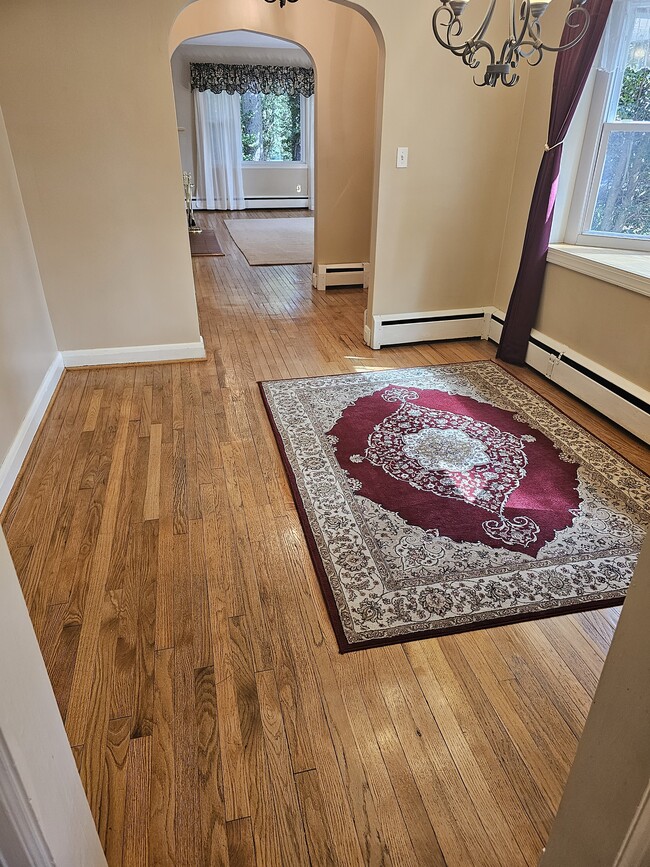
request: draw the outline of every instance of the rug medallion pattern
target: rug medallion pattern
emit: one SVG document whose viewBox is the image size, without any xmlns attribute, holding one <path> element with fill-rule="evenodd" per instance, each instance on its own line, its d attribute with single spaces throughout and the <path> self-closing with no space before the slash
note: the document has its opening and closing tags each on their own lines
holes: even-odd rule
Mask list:
<svg viewBox="0 0 650 867">
<path fill-rule="evenodd" d="M 650 517 L 650 479 L 492 361 L 262 383 L 262 392 L 287 469 L 310 548 L 342 651 L 617 603 L 623 600 Z"/>
</svg>

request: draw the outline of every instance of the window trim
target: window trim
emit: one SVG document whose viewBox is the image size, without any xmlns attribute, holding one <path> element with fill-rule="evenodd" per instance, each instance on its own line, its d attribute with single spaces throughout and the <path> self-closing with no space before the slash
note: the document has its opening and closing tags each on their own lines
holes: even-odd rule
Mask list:
<svg viewBox="0 0 650 867">
<path fill-rule="evenodd" d="M 611 22 L 616 35 L 609 34 L 610 41 L 617 39 L 616 58 L 613 71 L 596 67 L 593 91 L 567 220 L 565 235 L 565 244 L 577 246 L 594 247 L 650 252 L 650 238 L 616 235 L 609 233 L 589 231 L 586 227 L 592 216 L 598 194 L 600 179 L 606 155 L 605 137 L 609 137 L 613 128 L 633 125 L 639 131 L 650 130 L 650 122 L 613 121 L 616 109 L 613 96 L 620 89 L 624 73 L 623 64 L 629 41 L 626 34 L 631 38 L 635 9 L 649 6 L 649 0 L 634 0 L 627 10 L 623 4 L 613 13 L 619 17 Z"/>
</svg>

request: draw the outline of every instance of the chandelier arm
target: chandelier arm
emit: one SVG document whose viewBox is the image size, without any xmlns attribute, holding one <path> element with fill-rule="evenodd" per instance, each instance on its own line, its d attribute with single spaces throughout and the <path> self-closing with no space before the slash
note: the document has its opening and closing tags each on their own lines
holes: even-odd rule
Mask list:
<svg viewBox="0 0 650 867">
<path fill-rule="evenodd" d="M 484 50 L 489 53 L 491 63 L 494 64 L 496 59 L 493 47 L 482 39 L 481 41 L 468 43 L 468 49 L 462 59 L 465 64 L 471 68 L 476 68 L 480 65 L 480 61 L 476 56 L 479 51 Z"/>
<path fill-rule="evenodd" d="M 580 32 L 574 39 L 567 43 L 556 46 L 549 46 L 540 41 L 540 50 L 555 53 L 559 53 L 569 49 L 577 45 L 586 33 L 589 27 L 591 19 L 589 11 L 584 6 L 574 6 L 567 15 L 566 24 L 572 28 L 576 28 L 580 26 L 579 22 L 575 24 L 571 23 L 571 18 L 575 15 L 581 15 L 583 19 L 582 28 Z"/>
<path fill-rule="evenodd" d="M 542 43 L 524 42 L 520 48 L 520 55 L 531 67 L 539 65 L 543 58 L 543 47 Z M 521 50 L 525 45 L 531 49 L 527 51 Z"/>
<path fill-rule="evenodd" d="M 517 73 L 513 73 L 511 76 L 503 75 L 501 77 L 502 84 L 507 87 L 512 87 L 517 84 L 520 79 L 520 77 Z"/>
<path fill-rule="evenodd" d="M 492 63 L 495 63 L 495 54 L 491 45 L 482 38 L 490 23 L 495 8 L 496 0 L 492 0 L 482 23 L 474 35 L 463 43 L 455 45 L 451 41 L 451 37 L 462 35 L 462 24 L 459 18 L 445 2 L 434 14 L 432 22 L 434 35 L 439 44 L 461 58 L 465 64 L 471 68 L 475 68 L 481 64 L 476 58 L 476 54 L 482 50 L 488 51 Z M 447 21 L 439 21 L 444 13 L 447 17 Z M 440 31 L 447 31 L 444 38 Z"/>
<path fill-rule="evenodd" d="M 513 25 L 512 38 L 514 47 L 518 48 L 523 42 L 528 34 L 532 36 L 531 28 L 536 23 L 531 13 L 531 7 L 530 0 L 525 0 L 522 5 L 521 24 L 521 30 L 517 33 L 516 23 L 513 16 Z"/>
<path fill-rule="evenodd" d="M 483 37 L 489 26 L 492 19 L 496 3 L 496 0 L 491 0 L 491 2 L 485 17 L 482 23 L 476 33 L 470 41 L 475 42 L 479 42 L 483 40 Z"/>
<path fill-rule="evenodd" d="M 469 41 L 455 46 L 451 41 L 450 37 L 459 36 L 462 34 L 462 24 L 459 18 L 454 14 L 452 9 L 446 5 L 442 5 L 436 11 L 433 17 L 432 23 L 434 36 L 441 46 L 459 56 L 464 52 L 469 44 Z M 445 22 L 438 23 L 438 19 L 445 13 L 449 20 Z M 446 39 L 441 36 L 438 28 L 446 30 Z"/>
</svg>

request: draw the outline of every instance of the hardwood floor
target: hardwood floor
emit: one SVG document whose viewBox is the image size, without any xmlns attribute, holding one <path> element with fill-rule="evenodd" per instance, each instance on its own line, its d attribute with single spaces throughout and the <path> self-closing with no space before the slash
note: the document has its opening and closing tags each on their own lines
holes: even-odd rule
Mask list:
<svg viewBox="0 0 650 867">
<path fill-rule="evenodd" d="M 250 268 L 224 229 L 222 215 L 200 215 L 215 230 L 227 257 L 195 259 L 196 284 L 208 362 L 68 371 L 2 520 L 78 766 L 111 867 L 138 865 L 406 865 L 512 867 L 536 864 L 553 819 L 618 616 L 610 609 L 339 656 L 256 380 L 491 358 L 495 347 L 477 340 L 371 351 L 360 341 L 365 294 L 358 290 L 312 291 L 309 266 Z M 648 472 L 649 451 L 529 370 L 514 372 Z"/>
</svg>

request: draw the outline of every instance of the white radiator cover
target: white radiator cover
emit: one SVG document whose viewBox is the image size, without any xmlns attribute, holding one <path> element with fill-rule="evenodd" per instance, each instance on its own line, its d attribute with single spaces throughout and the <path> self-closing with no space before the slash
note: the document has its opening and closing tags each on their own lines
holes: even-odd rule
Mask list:
<svg viewBox="0 0 650 867">
<path fill-rule="evenodd" d="M 526 358 L 527 364 L 567 391 L 647 443 L 650 443 L 650 392 L 611 371 L 568 347 L 533 329 Z M 374 315 L 364 328 L 364 341 L 373 349 L 395 344 L 481 337 L 499 344 L 505 314 L 493 307 L 485 307 L 418 313 Z"/>
<path fill-rule="evenodd" d="M 312 277 L 312 286 L 320 291 L 324 291 L 331 287 L 349 287 L 368 288 L 370 263 L 344 263 L 342 264 L 319 264 L 314 266 Z"/>
</svg>

